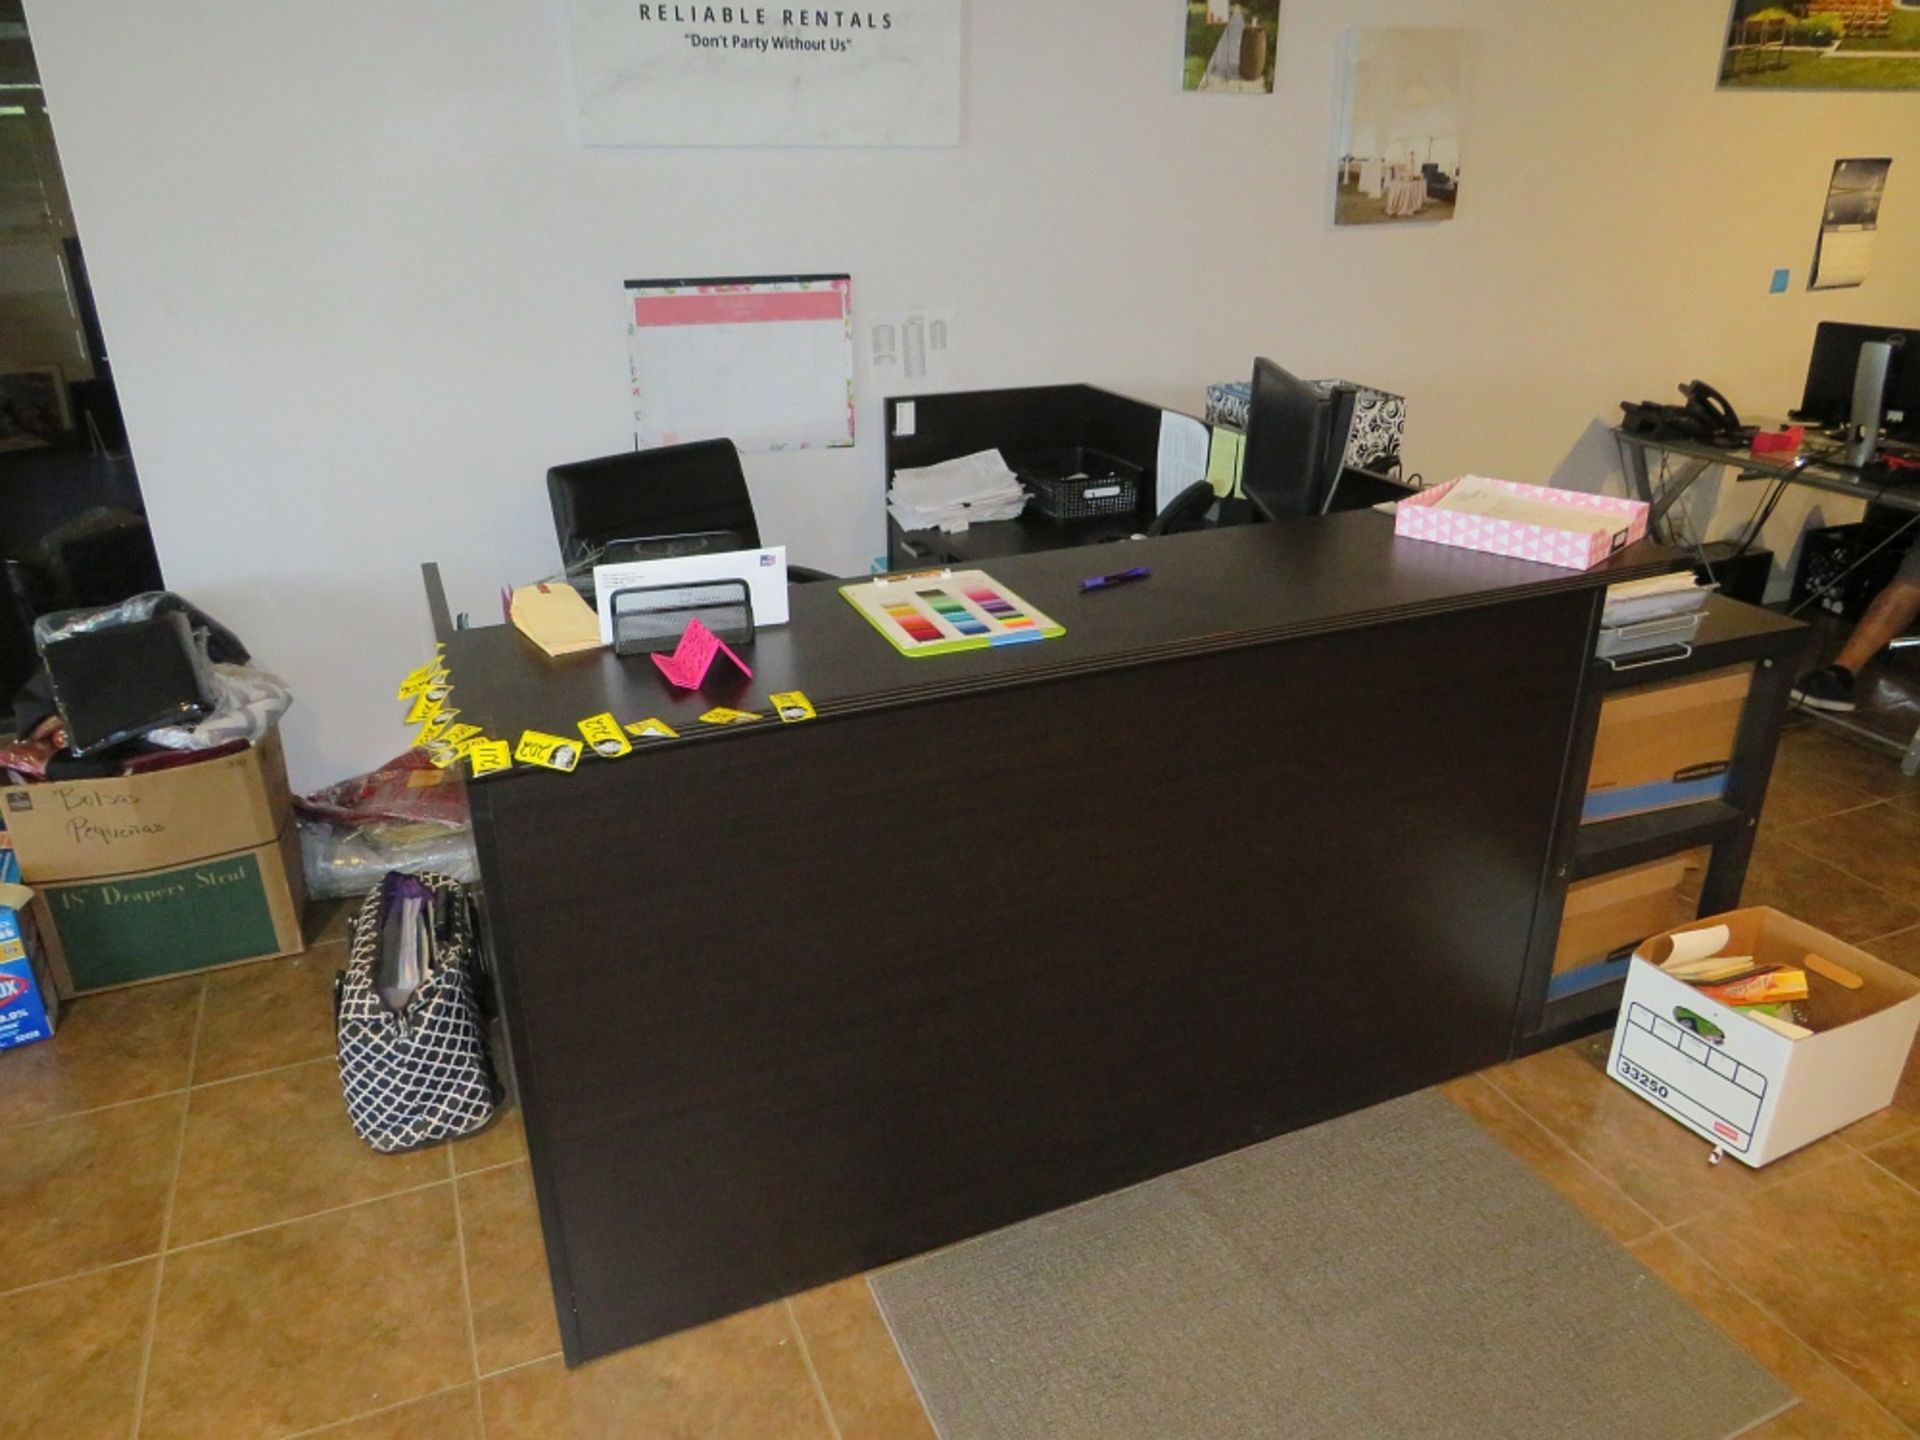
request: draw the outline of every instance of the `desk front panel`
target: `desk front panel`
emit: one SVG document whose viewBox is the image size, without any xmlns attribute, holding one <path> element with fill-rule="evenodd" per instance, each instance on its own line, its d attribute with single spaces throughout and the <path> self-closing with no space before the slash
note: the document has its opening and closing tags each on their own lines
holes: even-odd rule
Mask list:
<svg viewBox="0 0 1920 1440">
<path fill-rule="evenodd" d="M 1593 593 L 1561 593 L 1418 620 L 901 706 L 586 766 L 577 774 L 473 789 L 488 904 L 569 1359 L 576 1362 L 1123 1186 L 1495 1062 L 1507 1053 L 1593 619 Z"/>
</svg>

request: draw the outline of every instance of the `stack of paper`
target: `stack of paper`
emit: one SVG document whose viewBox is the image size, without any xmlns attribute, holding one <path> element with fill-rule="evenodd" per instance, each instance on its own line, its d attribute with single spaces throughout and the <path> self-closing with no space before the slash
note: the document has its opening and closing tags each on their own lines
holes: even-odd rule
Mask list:
<svg viewBox="0 0 1920 1440">
<path fill-rule="evenodd" d="M 1484 518 L 1588 534 L 1609 532 L 1619 524 L 1618 517 L 1547 498 L 1517 493 L 1483 477 L 1468 476 L 1460 478 L 1433 507 L 1437 510 L 1468 514 Z"/>
<path fill-rule="evenodd" d="M 1682 571 L 1671 574 L 1615 584 L 1608 587 L 1602 624 L 1609 626 L 1621 626 L 1689 612 L 1703 607 L 1712 587 L 1699 585 L 1692 571 Z"/>
<path fill-rule="evenodd" d="M 988 450 L 932 466 L 896 471 L 888 499 L 888 509 L 901 528 L 909 531 L 935 528 L 951 533 L 965 530 L 971 522 L 1010 519 L 1019 516 L 1028 498 L 1017 477 L 997 450 Z"/>
</svg>

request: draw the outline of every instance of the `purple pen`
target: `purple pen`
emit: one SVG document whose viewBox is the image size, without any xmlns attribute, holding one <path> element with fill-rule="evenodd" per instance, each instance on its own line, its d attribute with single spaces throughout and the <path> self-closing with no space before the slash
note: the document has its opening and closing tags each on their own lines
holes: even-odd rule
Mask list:
<svg viewBox="0 0 1920 1440">
<path fill-rule="evenodd" d="M 1089 577 L 1079 582 L 1082 593 L 1124 583 L 1149 578 L 1152 572 L 1148 567 L 1138 566 L 1109 574 Z"/>
</svg>

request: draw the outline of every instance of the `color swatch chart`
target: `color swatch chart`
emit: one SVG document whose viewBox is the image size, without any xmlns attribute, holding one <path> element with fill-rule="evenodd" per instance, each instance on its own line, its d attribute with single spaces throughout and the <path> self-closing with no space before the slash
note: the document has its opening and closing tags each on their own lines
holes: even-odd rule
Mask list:
<svg viewBox="0 0 1920 1440">
<path fill-rule="evenodd" d="M 1065 630 L 980 571 L 931 571 L 893 577 L 842 588 L 841 593 L 904 654 L 917 657 L 985 647 L 1031 642 L 1062 635 Z"/>
</svg>

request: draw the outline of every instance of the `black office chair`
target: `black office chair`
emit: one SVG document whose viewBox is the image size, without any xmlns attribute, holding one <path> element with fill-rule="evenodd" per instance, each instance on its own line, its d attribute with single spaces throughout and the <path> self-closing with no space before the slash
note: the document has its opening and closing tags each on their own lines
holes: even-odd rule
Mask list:
<svg viewBox="0 0 1920 1440">
<path fill-rule="evenodd" d="M 1145 533 L 1150 537 L 1183 533 L 1206 528 L 1207 516 L 1217 498 L 1211 481 L 1201 480 L 1192 483 L 1173 498 L 1151 523 Z"/>
<path fill-rule="evenodd" d="M 731 439 L 715 439 L 615 455 L 551 467 L 547 483 L 557 539 L 567 573 L 577 574 L 608 560 L 645 560 L 761 547 L 760 534 L 738 453 Z M 835 578 L 820 570 L 789 564 L 790 581 L 807 582 Z"/>
</svg>

